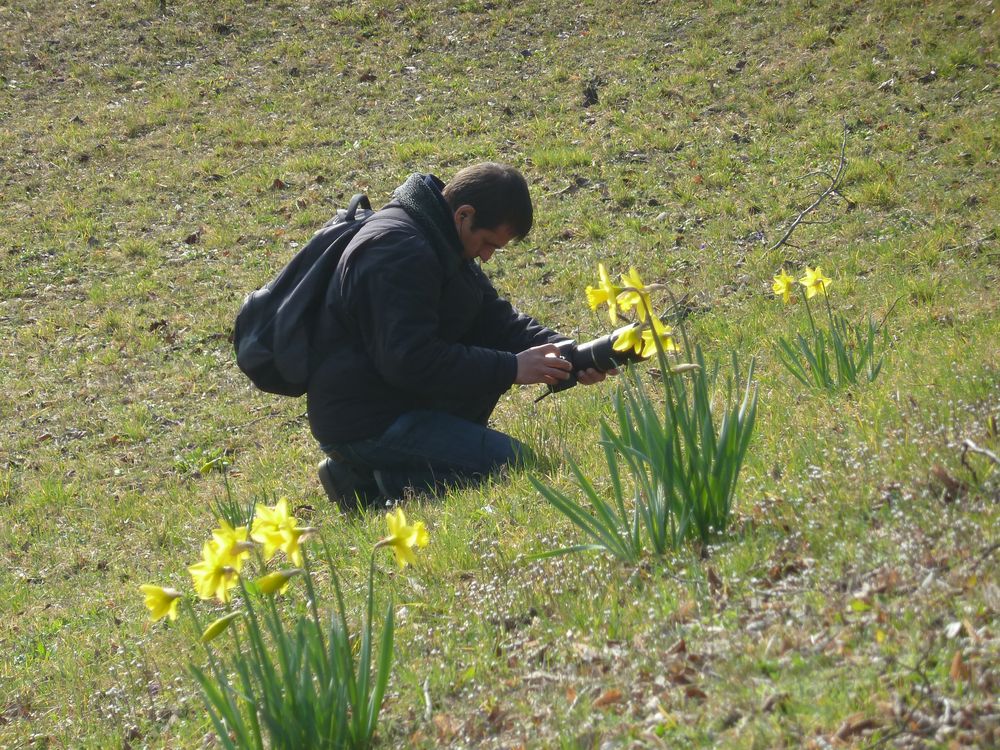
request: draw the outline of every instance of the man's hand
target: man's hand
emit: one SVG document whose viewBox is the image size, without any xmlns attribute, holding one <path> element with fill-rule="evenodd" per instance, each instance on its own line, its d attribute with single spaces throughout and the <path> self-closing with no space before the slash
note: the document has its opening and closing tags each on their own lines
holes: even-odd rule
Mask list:
<svg viewBox="0 0 1000 750">
<path fill-rule="evenodd" d="M 517 372 L 515 383 L 521 385 L 542 383 L 552 385 L 569 378 L 572 367 L 571 363 L 559 356 L 559 349 L 553 344 L 544 344 L 523 351 L 517 354 Z"/>
<path fill-rule="evenodd" d="M 605 372 L 592 368 L 588 368 L 577 373 L 577 382 L 583 385 L 592 385 L 604 381 L 608 375 L 617 375 L 619 370 L 613 369 Z"/>
</svg>

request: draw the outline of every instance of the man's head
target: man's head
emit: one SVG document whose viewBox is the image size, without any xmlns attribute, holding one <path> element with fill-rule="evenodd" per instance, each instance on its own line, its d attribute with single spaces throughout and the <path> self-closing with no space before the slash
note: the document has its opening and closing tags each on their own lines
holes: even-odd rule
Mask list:
<svg viewBox="0 0 1000 750">
<path fill-rule="evenodd" d="M 523 237 L 529 232 L 533 222 L 533 211 L 527 184 L 523 176 L 513 167 L 495 163 L 480 163 L 460 170 L 444 187 L 443 194 L 453 213 L 456 229 L 463 246 L 463 257 L 467 259 L 479 258 L 485 262 L 499 249 L 513 239 Z"/>
</svg>

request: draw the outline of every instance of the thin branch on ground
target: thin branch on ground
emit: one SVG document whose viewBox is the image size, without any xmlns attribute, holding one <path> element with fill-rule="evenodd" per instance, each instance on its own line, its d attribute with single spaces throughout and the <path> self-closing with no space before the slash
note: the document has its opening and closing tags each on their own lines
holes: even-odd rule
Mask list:
<svg viewBox="0 0 1000 750">
<path fill-rule="evenodd" d="M 960 245 L 942 248 L 942 252 L 952 252 L 965 249 L 971 247 L 977 247 L 985 243 L 994 239 L 995 237 L 993 233 L 990 233 L 979 239 L 968 242 Z"/>
<path fill-rule="evenodd" d="M 927 662 L 934 645 L 931 641 L 914 667 L 901 664 L 906 671 L 917 676 L 924 688 L 923 693 L 914 705 L 908 709 L 905 716 L 896 720 L 898 729 L 883 736 L 873 743 L 866 746 L 865 750 L 874 750 L 903 735 L 912 733 L 908 723 L 933 693 L 933 686 L 923 667 Z"/>
<path fill-rule="evenodd" d="M 961 444 L 961 461 L 964 467 L 972 473 L 974 481 L 979 484 L 978 474 L 968 462 L 967 457 L 967 453 L 973 453 L 984 456 L 991 460 L 994 464 L 1000 465 L 1000 456 L 988 449 L 980 447 L 970 439 L 964 439 Z"/>
<path fill-rule="evenodd" d="M 786 244 L 797 227 L 802 224 L 805 217 L 814 211 L 829 196 L 836 193 L 842 179 L 846 166 L 847 125 L 845 121 L 843 128 L 843 136 L 837 171 L 831 180 L 830 185 L 808 206 L 799 213 L 789 224 L 783 236 L 766 251 L 771 252 Z"/>
<path fill-rule="evenodd" d="M 971 569 L 973 573 L 977 571 L 980 565 L 995 553 L 1000 547 L 1000 543 L 994 543 L 985 549 L 973 562 Z"/>
<path fill-rule="evenodd" d="M 821 225 L 830 224 L 834 222 L 834 220 L 831 219 L 827 220 L 808 220 L 800 222 L 800 225 Z"/>
<path fill-rule="evenodd" d="M 430 693 L 429 678 L 425 678 L 423 685 L 423 694 L 425 705 L 425 711 L 424 715 L 427 722 L 431 721 L 433 713 L 431 696 Z"/>
</svg>

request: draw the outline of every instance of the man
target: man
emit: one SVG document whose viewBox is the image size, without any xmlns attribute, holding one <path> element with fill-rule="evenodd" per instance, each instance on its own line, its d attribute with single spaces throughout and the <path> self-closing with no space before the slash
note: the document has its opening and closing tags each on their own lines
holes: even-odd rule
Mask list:
<svg viewBox="0 0 1000 750">
<path fill-rule="evenodd" d="M 319 478 L 328 495 L 346 511 L 401 497 L 407 488 L 435 491 L 450 483 L 474 482 L 525 459 L 527 451 L 518 441 L 486 426 L 499 397 L 514 384 L 554 384 L 569 377 L 570 363 L 559 357 L 555 342 L 565 338 L 515 309 L 499 295 L 474 261 L 486 262 L 510 241 L 528 234 L 534 219 L 527 184 L 518 170 L 501 164 L 483 163 L 463 169 L 446 185 L 432 175 L 413 174 L 394 193 L 394 200 L 369 219 L 347 247 L 336 270 L 326 300 L 334 328 L 324 361 L 311 378 L 308 390 L 308 413 L 312 432 L 329 458 L 319 464 Z M 577 375 L 583 385 L 603 381 L 606 374 L 590 369 Z"/>
</svg>

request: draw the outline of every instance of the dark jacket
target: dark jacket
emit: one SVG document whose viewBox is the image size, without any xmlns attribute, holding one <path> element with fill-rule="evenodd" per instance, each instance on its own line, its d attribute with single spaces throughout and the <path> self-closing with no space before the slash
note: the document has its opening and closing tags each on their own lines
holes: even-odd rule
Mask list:
<svg viewBox="0 0 1000 750">
<path fill-rule="evenodd" d="M 496 397 L 513 385 L 517 371 L 516 352 L 563 337 L 516 310 L 499 295 L 475 263 L 461 258 L 462 247 L 436 178 L 412 176 L 400 191 L 419 177 L 436 195 L 435 201 L 423 204 L 424 215 L 416 216 L 411 203 L 405 209 L 397 199 L 375 214 L 348 246 L 334 276 L 327 298 L 329 313 L 339 321 L 339 333 L 332 336 L 327 357 L 311 378 L 308 390 L 308 413 L 313 436 L 323 445 L 351 442 L 380 435 L 400 414 L 417 409 L 438 408 L 462 415 L 462 403 L 476 404 Z"/>
</svg>

